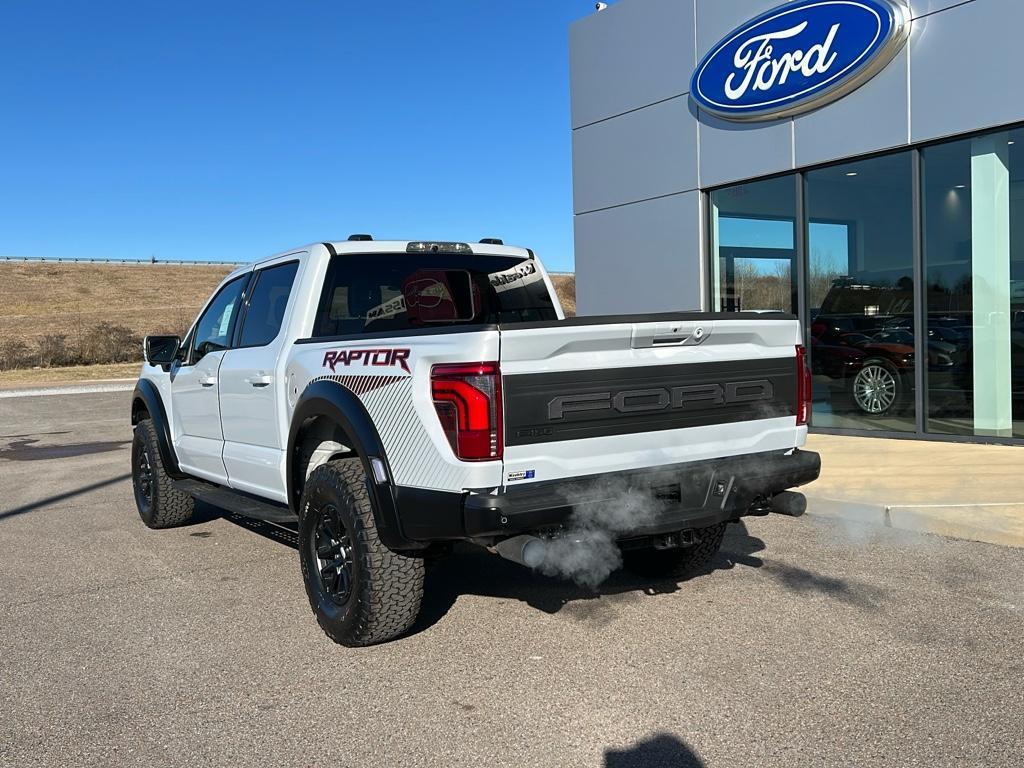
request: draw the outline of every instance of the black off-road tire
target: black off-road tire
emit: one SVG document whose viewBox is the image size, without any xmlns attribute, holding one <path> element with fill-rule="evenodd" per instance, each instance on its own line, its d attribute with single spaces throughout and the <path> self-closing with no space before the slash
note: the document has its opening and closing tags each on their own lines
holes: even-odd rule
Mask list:
<svg viewBox="0 0 1024 768">
<path fill-rule="evenodd" d="M 167 474 L 160 453 L 156 429 L 151 419 L 144 419 L 137 424 L 134 431 L 132 450 L 132 475 L 134 496 L 139 514 L 145 525 L 153 529 L 161 529 L 185 525 L 192 521 L 196 505 L 192 496 L 174 488 L 170 478 Z M 148 484 L 145 478 L 148 467 Z"/>
<path fill-rule="evenodd" d="M 390 550 L 379 539 L 361 459 L 334 459 L 315 469 L 306 482 L 299 507 L 299 546 L 301 571 L 311 607 L 321 628 L 334 642 L 351 647 L 367 646 L 393 639 L 408 630 L 418 616 L 424 590 L 424 561 L 420 558 L 408 557 Z M 335 543 L 330 527 L 340 523 L 337 539 L 346 543 L 338 549 L 345 566 L 329 569 L 318 555 Z M 339 589 L 337 579 L 343 568 L 347 568 L 345 579 L 347 590 Z M 324 522 L 328 517 L 335 522 L 329 525 Z M 325 536 L 332 541 L 324 543 Z"/>
<path fill-rule="evenodd" d="M 679 577 L 699 571 L 708 565 L 720 548 L 725 534 L 727 523 L 722 523 L 702 529 L 697 532 L 701 537 L 700 541 L 690 547 L 660 550 L 649 548 L 623 551 L 623 561 L 626 568 L 639 575 L 652 578 L 664 578 Z"/>
</svg>

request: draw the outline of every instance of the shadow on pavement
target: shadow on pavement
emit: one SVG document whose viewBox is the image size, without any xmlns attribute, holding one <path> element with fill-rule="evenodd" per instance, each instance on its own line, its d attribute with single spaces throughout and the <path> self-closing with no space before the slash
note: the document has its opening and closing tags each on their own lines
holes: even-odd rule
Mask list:
<svg viewBox="0 0 1024 768">
<path fill-rule="evenodd" d="M 11 461 L 33 461 L 72 458 L 82 456 L 115 451 L 131 443 L 131 439 L 60 444 L 49 444 L 39 445 L 39 440 L 33 437 L 12 440 L 7 447 L 0 448 L 0 459 Z"/>
<path fill-rule="evenodd" d="M 24 514 L 40 508 L 86 494 L 92 491 L 130 479 L 131 474 L 127 473 L 109 479 L 100 481 L 68 491 L 50 496 L 9 510 L 0 511 L 0 520 Z"/>
<path fill-rule="evenodd" d="M 596 589 L 592 590 L 562 579 L 541 575 L 470 544 L 457 544 L 451 553 L 443 557 L 428 559 L 424 598 L 419 617 L 407 635 L 414 635 L 431 627 L 443 619 L 460 595 L 470 594 L 493 598 L 518 599 L 545 613 L 554 614 L 571 605 L 576 619 L 601 621 L 607 607 L 592 603 L 604 597 L 630 594 L 652 596 L 676 593 L 685 581 L 719 570 L 728 570 L 740 565 L 759 569 L 764 561 L 752 555 L 765 549 L 764 541 L 749 535 L 743 521 L 730 525 L 721 549 L 707 568 L 681 578 L 651 580 L 620 569 Z M 201 503 L 197 508 L 197 523 L 221 518 L 228 522 L 297 551 L 298 539 L 295 527 L 264 522 L 225 512 L 213 506 Z"/>
<path fill-rule="evenodd" d="M 419 617 L 406 636 L 420 633 L 441 621 L 461 595 L 474 595 L 491 598 L 519 600 L 549 615 L 568 609 L 573 619 L 599 623 L 610 622 L 614 609 L 601 598 L 625 596 L 652 597 L 678 592 L 685 582 L 722 570 L 730 570 L 738 566 L 758 569 L 785 589 L 795 593 L 821 593 L 846 604 L 865 609 L 876 608 L 885 595 L 885 591 L 871 585 L 822 575 L 798 567 L 776 562 L 767 562 L 755 555 L 766 548 L 763 540 L 750 535 L 742 520 L 729 525 L 722 547 L 707 567 L 683 577 L 657 580 L 639 576 L 624 570 L 617 571 L 594 590 L 560 578 L 544 576 L 470 544 L 456 544 L 449 555 L 428 558 L 424 598 Z M 201 502 L 197 507 L 197 523 L 220 519 L 298 551 L 297 527 L 263 522 L 227 512 Z"/>
<path fill-rule="evenodd" d="M 704 768 L 705 764 L 683 741 L 671 734 L 661 733 L 640 742 L 626 750 L 605 750 L 605 768 Z"/>
<path fill-rule="evenodd" d="M 752 554 L 764 550 L 764 541 L 749 535 L 744 524 L 740 522 L 730 526 L 721 550 L 708 567 L 685 577 L 659 580 L 640 577 L 622 569 L 613 573 L 607 581 L 592 590 L 558 578 L 547 577 L 505 560 L 473 545 L 458 545 L 452 555 L 428 564 L 423 605 L 418 619 L 408 634 L 415 634 L 431 627 L 445 616 L 460 595 L 467 594 L 496 598 L 517 599 L 545 613 L 555 614 L 570 605 L 575 619 L 600 621 L 607 612 L 595 602 L 604 597 L 630 594 L 647 597 L 676 593 L 682 583 L 718 570 L 728 570 L 738 565 L 759 568 L 763 561 Z"/>
<path fill-rule="evenodd" d="M 799 567 L 778 563 L 770 563 L 765 567 L 763 572 L 789 591 L 797 593 L 820 592 L 842 602 L 860 608 L 875 608 L 886 593 L 885 590 L 866 583 L 820 575 Z"/>
</svg>

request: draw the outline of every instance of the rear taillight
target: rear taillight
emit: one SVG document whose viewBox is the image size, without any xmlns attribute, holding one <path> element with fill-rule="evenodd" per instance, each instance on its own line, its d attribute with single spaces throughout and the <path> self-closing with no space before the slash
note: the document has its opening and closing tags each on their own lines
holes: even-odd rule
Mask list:
<svg viewBox="0 0 1024 768">
<path fill-rule="evenodd" d="M 497 362 L 434 365 L 431 370 L 431 385 L 433 402 L 443 429 L 455 455 L 462 460 L 489 460 L 502 458 L 502 401 L 500 368 Z"/>
<path fill-rule="evenodd" d="M 811 410 L 811 389 L 812 385 L 810 372 L 806 360 L 806 349 L 801 345 L 796 345 L 797 384 L 796 423 L 799 426 L 808 424 Z"/>
</svg>

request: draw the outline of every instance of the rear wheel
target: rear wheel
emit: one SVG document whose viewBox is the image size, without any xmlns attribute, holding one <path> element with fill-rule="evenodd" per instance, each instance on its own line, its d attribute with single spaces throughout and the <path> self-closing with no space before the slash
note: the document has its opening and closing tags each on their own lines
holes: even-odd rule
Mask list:
<svg viewBox="0 0 1024 768">
<path fill-rule="evenodd" d="M 140 517 L 147 526 L 154 529 L 160 529 L 183 525 L 192 521 L 194 513 L 194 499 L 188 494 L 174 488 L 171 479 L 166 472 L 159 451 L 159 444 L 155 427 L 149 418 L 139 422 L 135 428 L 132 449 L 132 475 L 134 496 Z"/>
<path fill-rule="evenodd" d="M 690 547 L 661 550 L 650 548 L 623 551 L 623 561 L 626 568 L 642 576 L 656 578 L 679 577 L 698 571 L 708 565 L 719 549 L 723 540 L 727 523 L 722 523 L 696 531 L 701 539 Z"/>
<path fill-rule="evenodd" d="M 311 607 L 323 631 L 335 642 L 348 646 L 364 646 L 392 639 L 406 631 L 418 616 L 423 593 L 424 564 L 422 559 L 407 557 L 389 550 L 379 539 L 361 459 L 338 459 L 318 467 L 307 480 L 300 505 L 299 522 L 300 563 L 305 586 Z"/>
</svg>

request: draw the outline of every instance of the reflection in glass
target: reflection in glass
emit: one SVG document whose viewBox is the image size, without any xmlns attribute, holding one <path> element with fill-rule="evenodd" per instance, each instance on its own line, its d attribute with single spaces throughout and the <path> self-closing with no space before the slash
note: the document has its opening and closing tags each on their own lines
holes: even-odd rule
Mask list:
<svg viewBox="0 0 1024 768">
<path fill-rule="evenodd" d="M 812 419 L 813 426 L 870 430 L 914 431 L 914 353 L 915 327 L 913 305 L 912 157 L 908 151 L 898 154 L 812 171 L 805 174 L 805 202 L 808 221 L 808 286 L 811 362 L 814 383 Z"/>
<path fill-rule="evenodd" d="M 795 253 L 796 180 L 794 175 L 724 188 L 711 193 L 712 229 L 712 283 L 715 293 L 713 305 L 722 311 L 734 311 L 762 309 L 797 313 Z"/>
<path fill-rule="evenodd" d="M 796 184 L 804 183 L 804 261 L 807 338 L 814 381 L 812 426 L 838 429 L 915 431 L 918 401 L 925 432 L 969 436 L 1024 438 L 1024 129 L 1016 127 L 921 148 L 920 204 L 921 286 L 914 283 L 913 153 L 907 151 L 717 190 L 710 193 L 713 307 L 723 311 L 771 309 L 797 313 Z M 922 366 L 923 392 L 915 392 L 915 366 Z M 926 316 L 915 317 L 915 299 L 922 300 Z M 925 359 L 915 359 L 918 339 Z"/>
<path fill-rule="evenodd" d="M 927 404 L 926 430 L 935 433 L 989 436 L 1024 436 L 1024 155 L 1024 130 L 991 133 L 923 149 L 923 179 L 924 257 L 929 345 L 941 346 L 947 369 L 929 367 L 926 386 Z"/>
</svg>

